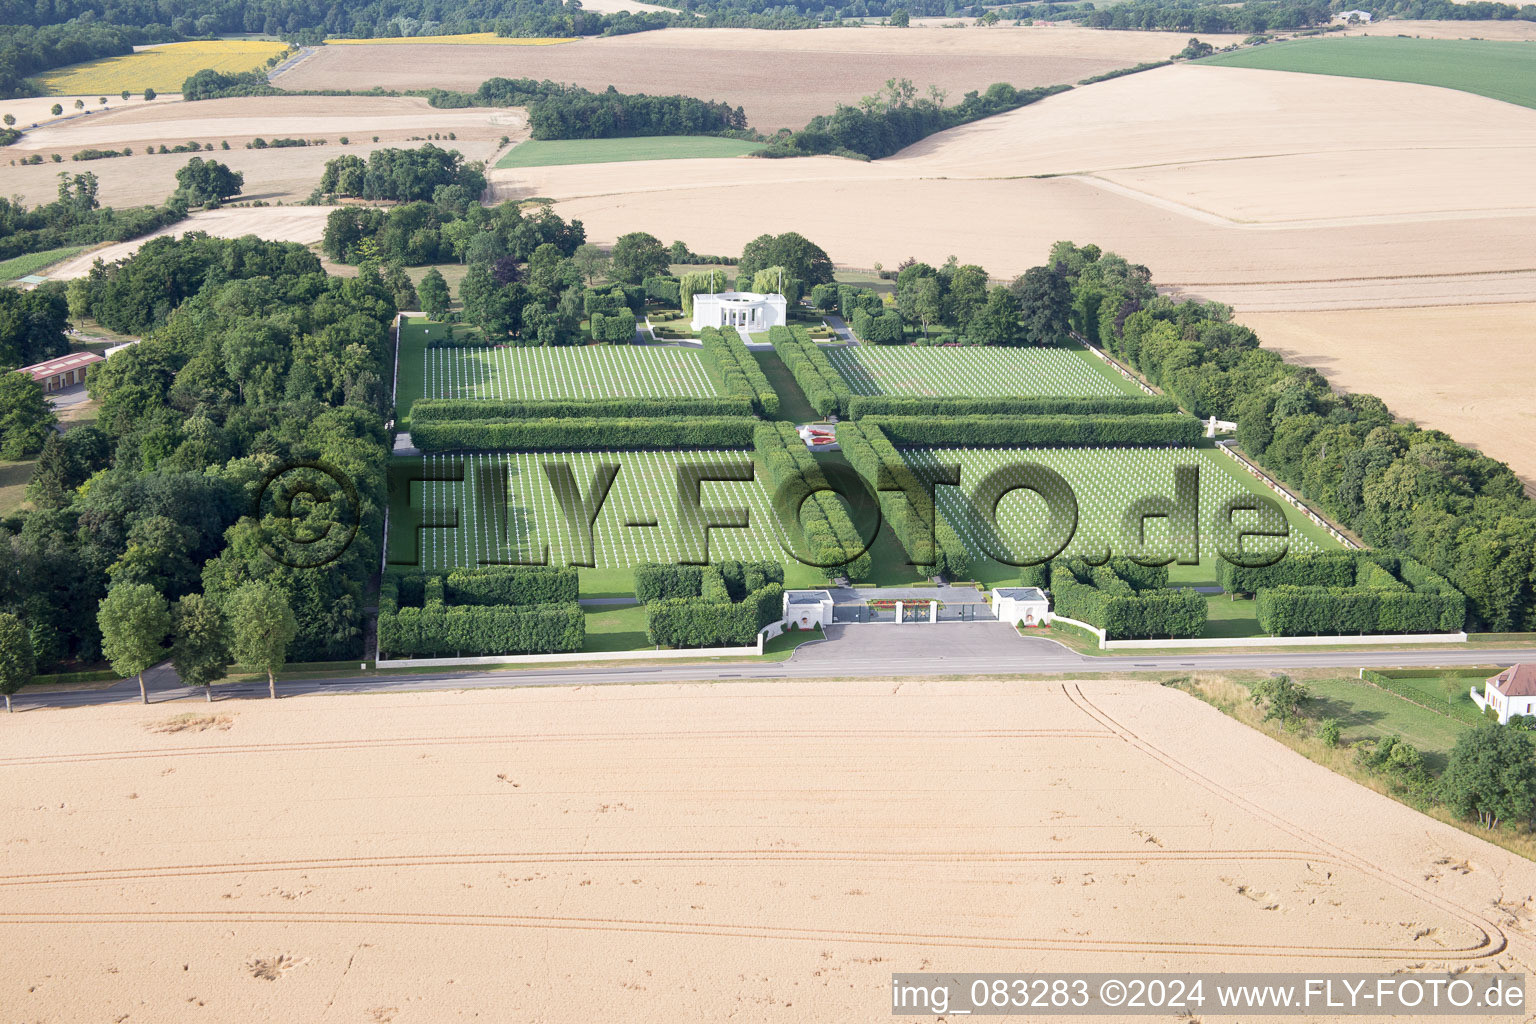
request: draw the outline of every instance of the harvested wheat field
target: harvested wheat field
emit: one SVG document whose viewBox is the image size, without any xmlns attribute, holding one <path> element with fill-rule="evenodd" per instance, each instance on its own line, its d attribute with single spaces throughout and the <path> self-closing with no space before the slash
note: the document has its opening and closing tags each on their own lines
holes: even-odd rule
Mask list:
<svg viewBox="0 0 1536 1024">
<path fill-rule="evenodd" d="M 44 277 L 54 280 L 66 280 L 86 276 L 97 259 L 109 263 L 128 258 L 150 239 L 164 235 L 180 236 L 190 232 L 202 232 L 217 237 L 234 238 L 252 234 L 267 240 L 317 244 L 323 236 L 326 218 L 334 207 L 316 206 L 298 206 L 275 208 L 245 208 L 233 207 L 193 213 L 189 217 L 144 236 L 129 241 L 96 248 L 49 268 Z"/>
<path fill-rule="evenodd" d="M 7 877 L 0 927 L 10 933 L 0 1000 L 23 1020 L 259 1020 L 435 1022 L 449 1020 L 885 1020 L 892 970 L 1528 970 L 1536 866 L 1348 782 L 1177 691 L 1145 683 L 973 682 L 574 687 L 114 708 L 7 715 L 3 765 Z"/>
<path fill-rule="evenodd" d="M 394 45 L 385 53 L 366 46 L 321 47 L 273 80 L 289 90 L 446 88 L 472 90 L 491 77 L 526 77 L 567 82 L 600 91 L 611 85 L 623 92 L 680 93 L 743 106 L 752 125 L 762 131 L 801 127 L 811 119 L 880 89 L 892 77 L 909 77 L 922 90 L 935 83 L 957 100 L 964 92 L 1004 80 L 1020 88 L 1068 82 L 1149 60 L 1163 60 L 1183 46 L 1183 38 L 1163 33 L 1107 32 L 1070 27 L 977 30 L 897 29 L 872 27 L 790 32 L 743 29 L 673 29 L 594 39 L 550 47 Z"/>
<path fill-rule="evenodd" d="M 0 194 L 20 194 L 32 203 L 46 202 L 55 195 L 58 170 L 91 171 L 101 180 L 100 199 L 106 205 L 160 203 L 176 187 L 175 174 L 191 157 L 187 154 L 148 154 L 147 148 L 195 141 L 215 147 L 215 159 L 246 175 L 244 198 L 291 201 L 308 197 L 318 182 L 326 161 L 347 153 L 365 156 L 382 146 L 416 146 L 432 134 L 444 136 L 434 144 L 460 151 L 467 159 L 488 161 L 500 152 L 503 136 L 515 142 L 527 137 L 526 114 L 519 108 L 438 109 L 415 97 L 247 97 L 204 101 L 143 103 L 45 126 L 29 132 L 8 150 L 16 156 L 60 153 L 63 165 L 0 166 Z M 257 150 L 244 147 L 256 137 L 324 139 L 327 145 Z M 82 149 L 118 149 L 133 148 L 133 156 L 77 162 L 69 158 Z M 230 150 L 218 148 L 227 140 Z"/>
<path fill-rule="evenodd" d="M 1152 265 L 1159 281 L 1210 298 L 1263 308 L 1329 308 L 1536 298 L 1536 269 L 1528 242 L 1536 209 L 1522 169 L 1536 147 L 1536 111 L 1449 90 L 1404 84 L 1240 69 L 1179 66 L 1108 81 L 931 137 L 891 158 L 866 164 L 829 158 L 789 161 L 682 161 L 520 169 L 492 172 L 500 196 L 554 196 L 562 213 L 583 219 L 590 237 L 603 242 L 636 228 L 688 242 L 696 251 L 731 253 L 760 231 L 799 230 L 847 265 L 893 264 L 907 255 L 938 263 L 952 253 L 1007 276 L 1033 265 L 1056 239 L 1092 240 Z"/>
<path fill-rule="evenodd" d="M 1531 382 L 1528 365 L 1532 330 L 1536 322 L 1536 304 L 1512 303 L 1394 310 L 1383 309 L 1324 312 L 1243 313 L 1237 318 L 1257 332 L 1265 345 L 1293 361 L 1316 367 L 1343 391 L 1376 393 L 1399 415 L 1443 431 L 1497 459 L 1508 462 L 1536 495 L 1536 410 L 1530 402 Z"/>
</svg>

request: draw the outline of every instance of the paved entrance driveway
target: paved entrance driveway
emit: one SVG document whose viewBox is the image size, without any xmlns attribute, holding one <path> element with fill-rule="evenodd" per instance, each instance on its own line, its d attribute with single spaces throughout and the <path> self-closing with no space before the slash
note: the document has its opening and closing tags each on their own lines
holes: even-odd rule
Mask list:
<svg viewBox="0 0 1536 1024">
<path fill-rule="evenodd" d="M 854 665 L 867 666 L 877 662 L 895 666 L 906 661 L 919 662 L 941 672 L 949 663 L 956 667 L 985 663 L 1027 672 L 1032 664 L 1078 662 L 1081 657 L 1049 640 L 1019 636 L 1013 626 L 995 621 L 975 622 L 834 624 L 826 629 L 827 639 L 798 649 L 790 660 L 794 665 L 823 666 Z"/>
</svg>

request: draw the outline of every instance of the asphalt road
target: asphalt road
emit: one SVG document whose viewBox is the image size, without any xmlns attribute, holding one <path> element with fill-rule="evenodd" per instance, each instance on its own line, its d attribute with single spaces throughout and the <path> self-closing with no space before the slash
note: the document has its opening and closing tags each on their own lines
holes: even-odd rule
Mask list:
<svg viewBox="0 0 1536 1024">
<path fill-rule="evenodd" d="M 1533 649 L 1470 647 L 1345 652 L 1304 650 L 1259 654 L 1237 653 L 1094 657 L 1079 654 L 1046 639 L 1018 637 L 1010 627 L 995 622 L 905 626 L 859 625 L 831 627 L 828 640 L 805 645 L 788 662 L 616 663 L 609 667 L 592 667 L 467 670 L 432 669 L 409 673 L 359 674 L 354 677 L 278 680 L 278 696 L 443 690 L 519 686 L 586 685 L 664 682 L 843 678 L 894 678 L 927 676 L 1092 674 L 1329 668 L 1437 666 L 1505 664 L 1536 659 Z M 25 690 L 13 699 L 16 711 L 137 702 L 137 680 L 126 680 L 106 689 L 46 692 Z M 147 679 L 152 702 L 202 698 L 202 691 L 182 686 L 167 666 L 160 666 Z M 215 687 L 215 699 L 268 698 L 265 681 Z"/>
</svg>

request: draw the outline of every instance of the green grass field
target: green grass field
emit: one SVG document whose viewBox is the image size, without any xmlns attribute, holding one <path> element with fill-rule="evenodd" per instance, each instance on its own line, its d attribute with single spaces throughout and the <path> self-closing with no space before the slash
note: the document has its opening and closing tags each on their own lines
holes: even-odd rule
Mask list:
<svg viewBox="0 0 1536 1024">
<path fill-rule="evenodd" d="M 73 246 L 54 249 L 22 255 L 0 263 L 0 282 L 12 281 L 35 273 L 58 262 L 71 258 L 86 250 L 87 246 Z"/>
<path fill-rule="evenodd" d="M 706 373 L 698 350 L 677 347 L 596 345 L 581 347 L 528 348 L 514 347 L 465 349 L 457 348 L 424 349 L 425 398 L 533 399 L 711 396 L 717 392 Z"/>
<path fill-rule="evenodd" d="M 856 395 L 965 396 L 1102 396 L 1140 393 L 1130 383 L 1107 374 L 1085 350 L 1075 347 L 1027 348 L 962 347 L 958 348 L 892 347 L 861 345 L 827 349 L 828 357 Z"/>
<path fill-rule="evenodd" d="M 1217 557 L 1215 523 L 1225 500 L 1245 493 L 1271 494 L 1265 487 L 1213 448 L 1184 449 L 933 449 L 908 453 L 914 463 L 960 464 L 961 487 L 939 487 L 935 500 L 976 558 L 977 578 L 990 583 L 1017 580 L 1019 569 L 992 560 L 988 552 L 1013 554 L 1043 539 L 1045 506 L 1042 498 L 1027 490 L 1014 491 L 1003 498 L 996 512 L 1001 535 L 987 525 L 970 497 L 983 476 L 1011 462 L 1026 461 L 1048 466 L 1065 478 L 1075 494 L 1079 510 L 1078 526 L 1066 553 L 1093 557 L 1119 547 L 1121 518 L 1133 502 L 1147 495 L 1173 495 L 1174 468 L 1192 464 L 1200 469 L 1200 565 L 1170 567 L 1172 582 L 1214 586 Z M 1283 505 L 1290 528 L 1287 552 L 1297 554 L 1338 548 L 1330 536 L 1288 505 Z M 1219 618 L 1234 621 L 1223 629 L 1230 635 L 1250 635 L 1257 628 L 1251 600 L 1219 611 Z M 1246 551 L 1269 551 L 1277 541 L 1253 538 L 1244 542 Z M 1167 537 L 1166 526 L 1153 519 L 1148 525 L 1149 541 Z M 1241 513 L 1235 519 L 1240 526 L 1247 521 Z M 1254 620 L 1252 629 L 1241 620 Z"/>
<path fill-rule="evenodd" d="M 644 137 L 582 140 L 528 141 L 515 146 L 496 164 L 497 168 L 539 167 L 543 166 L 697 158 L 737 157 L 761 149 L 763 144 L 709 136 L 654 136 Z"/>
<path fill-rule="evenodd" d="M 1275 43 L 1219 54 L 1194 62 L 1200 64 L 1299 72 L 1414 83 L 1450 88 L 1528 107 L 1536 107 L 1536 44 L 1474 40 L 1442 40 L 1375 37 L 1344 37 L 1329 39 L 1309 39 Z"/>
<path fill-rule="evenodd" d="M 389 558 L 393 564 L 416 562 L 427 572 L 541 556 L 546 544 L 551 564 L 565 565 L 579 559 L 580 541 L 561 513 L 543 464 L 556 461 L 568 464 L 584 494 L 599 464 L 619 464 L 619 473 L 593 527 L 593 568 L 582 570 L 584 596 L 632 593 L 632 584 L 626 588 L 630 568 L 641 562 L 677 562 L 703 556 L 703 530 L 682 520 L 677 507 L 676 467 L 683 462 L 717 464 L 751 462 L 750 452 L 682 451 L 675 452 L 531 453 L 436 455 L 396 460 L 391 468 Z M 709 532 L 708 559 L 764 559 L 784 562 L 801 586 L 815 582 L 816 571 L 796 564 L 785 552 L 766 488 L 758 481 L 704 482 L 700 497 L 705 507 L 740 507 L 748 509 L 749 529 L 714 529 Z M 452 528 L 431 527 L 456 522 Z"/>
</svg>

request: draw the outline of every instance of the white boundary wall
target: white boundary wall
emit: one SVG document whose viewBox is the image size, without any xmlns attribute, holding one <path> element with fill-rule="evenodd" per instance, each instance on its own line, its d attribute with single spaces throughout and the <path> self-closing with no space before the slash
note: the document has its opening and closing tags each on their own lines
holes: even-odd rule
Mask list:
<svg viewBox="0 0 1536 1024">
<path fill-rule="evenodd" d="M 1295 647 L 1337 645 L 1371 645 L 1465 643 L 1468 638 L 1465 632 L 1457 633 L 1351 635 L 1272 637 L 1161 639 L 1101 641 L 1101 649 L 1126 649 L 1264 647 Z"/>
</svg>

